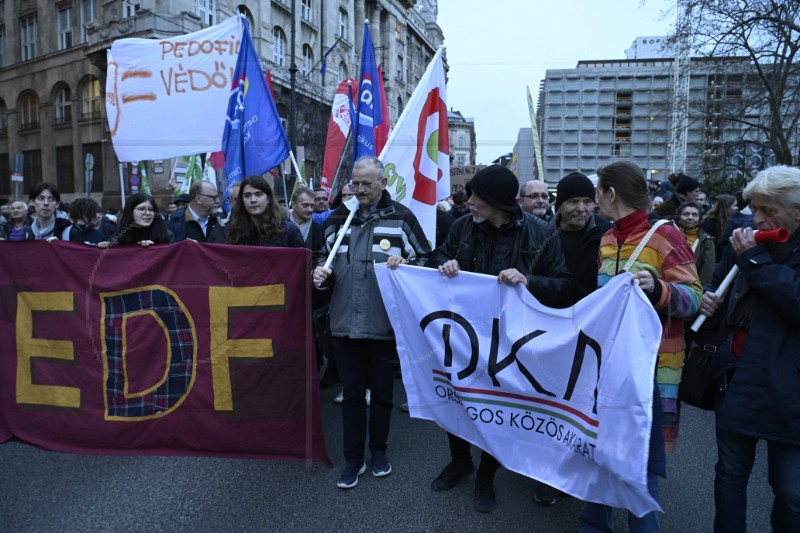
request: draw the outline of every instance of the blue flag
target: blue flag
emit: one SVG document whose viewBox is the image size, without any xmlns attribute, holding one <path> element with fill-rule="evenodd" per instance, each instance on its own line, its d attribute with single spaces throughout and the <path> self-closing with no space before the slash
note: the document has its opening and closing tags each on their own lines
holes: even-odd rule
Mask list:
<svg viewBox="0 0 800 533">
<path fill-rule="evenodd" d="M 223 204 L 225 211 L 229 210 L 228 200 L 231 188 L 248 176 L 263 174 L 277 166 L 289 156 L 290 145 L 270 92 L 267 86 L 265 75 L 254 47 L 246 21 L 242 19 L 243 26 L 242 39 L 234 72 L 221 150 L 225 153 L 225 165 L 224 170 L 226 181 Z"/>
<path fill-rule="evenodd" d="M 324 76 L 326 72 L 327 59 L 329 55 L 334 49 L 341 39 L 339 36 L 331 46 L 325 53 L 322 60 L 320 68 L 320 74 Z"/>
<path fill-rule="evenodd" d="M 359 93 L 357 113 L 357 118 L 355 122 L 355 134 L 354 161 L 360 157 L 366 155 L 376 156 L 376 149 L 374 128 L 381 124 L 383 119 L 378 89 L 378 70 L 369 28 L 369 24 L 365 21 L 361 61 Z"/>
</svg>

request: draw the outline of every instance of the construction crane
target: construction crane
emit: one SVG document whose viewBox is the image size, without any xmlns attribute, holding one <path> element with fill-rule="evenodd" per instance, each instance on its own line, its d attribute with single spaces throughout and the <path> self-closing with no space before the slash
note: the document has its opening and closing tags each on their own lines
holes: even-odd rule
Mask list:
<svg viewBox="0 0 800 533">
<path fill-rule="evenodd" d="M 686 163 L 689 104 L 689 89 L 691 68 L 690 63 L 690 19 L 687 10 L 688 0 L 677 0 L 675 56 L 672 72 L 673 93 L 671 131 L 671 173 L 685 172 Z"/>
</svg>

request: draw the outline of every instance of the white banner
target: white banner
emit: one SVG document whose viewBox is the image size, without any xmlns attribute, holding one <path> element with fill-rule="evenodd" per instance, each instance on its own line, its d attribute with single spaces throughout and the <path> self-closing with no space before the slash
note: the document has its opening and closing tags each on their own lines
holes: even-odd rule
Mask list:
<svg viewBox="0 0 800 533">
<path fill-rule="evenodd" d="M 648 493 L 646 476 L 651 423 L 654 373 L 662 329 L 655 311 L 639 288 L 633 286 L 631 274 L 618 275 L 604 287 L 567 309 L 551 309 L 540 304 L 523 286 L 498 285 L 497 277 L 463 272 L 451 279 L 432 269 L 406 266 L 393 270 L 378 264 L 375 269 L 388 315 L 392 317 L 411 416 L 430 420 L 492 454 L 508 469 L 539 480 L 583 500 L 625 508 L 639 516 L 661 507 Z"/>
<path fill-rule="evenodd" d="M 436 203 L 450 196 L 450 167 L 445 75 L 442 58 L 443 48 L 439 48 L 432 59 L 390 135 L 384 148 L 379 157 L 385 168 L 385 174 L 388 179 L 387 189 L 394 200 L 406 206 L 415 214 L 433 248 L 435 244 L 436 224 Z"/>
<path fill-rule="evenodd" d="M 130 38 L 115 41 L 107 54 L 106 108 L 109 130 L 116 153 L 120 161 L 130 161 L 162 159 L 220 150 L 234 71 L 242 34 L 237 16 L 222 23 L 191 34 L 163 40 Z"/>
</svg>

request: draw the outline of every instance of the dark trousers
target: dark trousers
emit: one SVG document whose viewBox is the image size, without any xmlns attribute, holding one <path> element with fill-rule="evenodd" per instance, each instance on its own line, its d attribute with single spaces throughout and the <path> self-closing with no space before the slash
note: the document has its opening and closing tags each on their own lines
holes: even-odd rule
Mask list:
<svg viewBox="0 0 800 533">
<path fill-rule="evenodd" d="M 746 531 L 747 487 L 755 458 L 758 438 L 717 428 L 718 461 L 715 467 L 715 508 L 714 531 L 718 533 Z M 800 531 L 800 447 L 767 441 L 768 465 L 768 480 L 774 494 L 774 498 L 771 519 L 772 531 L 779 533 Z"/>
<path fill-rule="evenodd" d="M 342 416 L 344 435 L 344 453 L 346 461 L 359 466 L 363 463 L 367 426 L 369 430 L 369 448 L 371 452 L 386 451 L 393 403 L 394 366 L 390 360 L 395 352 L 394 341 L 362 339 L 352 339 L 344 337 L 332 337 L 332 343 L 343 391 Z M 368 425 L 365 392 L 367 388 L 371 389 L 371 403 Z"/>
<path fill-rule="evenodd" d="M 470 443 L 459 437 L 448 432 L 447 433 L 451 455 L 452 462 L 471 462 Z M 482 450 L 480 462 L 476 476 L 479 478 L 493 478 L 496 471 L 500 466 L 500 463 L 490 454 Z"/>
</svg>

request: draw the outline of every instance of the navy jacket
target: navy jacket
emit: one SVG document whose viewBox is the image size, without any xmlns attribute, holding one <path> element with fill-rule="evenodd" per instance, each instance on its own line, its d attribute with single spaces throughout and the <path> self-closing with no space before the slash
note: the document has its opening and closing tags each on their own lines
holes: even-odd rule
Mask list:
<svg viewBox="0 0 800 533">
<path fill-rule="evenodd" d="M 731 334 L 719 348 L 715 362 L 716 373 L 721 375 L 734 369 L 726 390 L 718 401 L 716 421 L 718 428 L 793 446 L 800 446 L 800 248 L 795 249 L 784 264 L 774 263 L 766 246 L 757 246 L 738 255 L 735 262 L 742 271 L 730 290 L 729 312 L 746 291 L 755 291 L 757 301 L 740 360 L 736 362 L 730 350 Z"/>
</svg>

